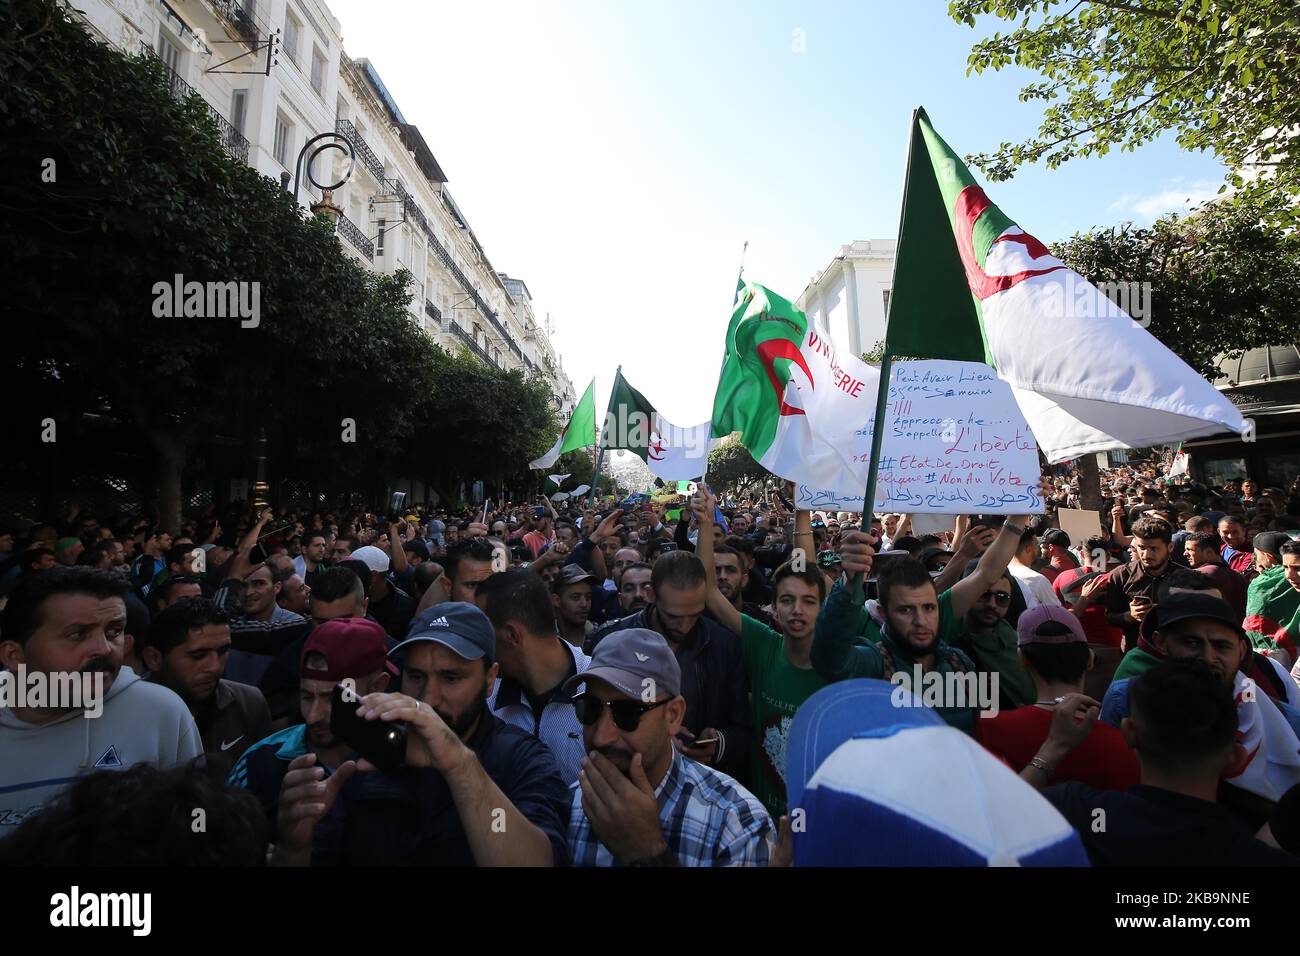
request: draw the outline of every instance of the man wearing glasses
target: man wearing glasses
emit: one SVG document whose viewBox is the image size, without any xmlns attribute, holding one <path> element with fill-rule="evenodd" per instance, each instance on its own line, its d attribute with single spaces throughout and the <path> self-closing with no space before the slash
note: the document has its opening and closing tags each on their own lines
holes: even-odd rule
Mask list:
<svg viewBox="0 0 1300 956">
<path fill-rule="evenodd" d="M 725 866 L 766 865 L 776 836 L 772 820 L 759 801 L 729 776 L 688 758 L 673 745 L 682 725 L 687 705 L 680 694 L 681 670 L 675 655 L 662 636 L 645 628 L 630 628 L 608 634 L 596 647 L 589 669 L 565 682 L 564 692 L 586 688 L 573 699 L 587 751 L 574 791 L 568 836 L 574 866 Z"/>
<path fill-rule="evenodd" d="M 1000 711 L 1031 705 L 1036 698 L 1033 681 L 1022 665 L 1018 654 L 1017 631 L 1005 619 L 1011 602 L 1013 583 L 1009 574 L 1004 574 L 984 591 L 976 596 L 965 617 L 965 631 L 951 642 L 953 646 L 965 652 L 973 661 L 977 670 L 997 675 Z"/>
</svg>

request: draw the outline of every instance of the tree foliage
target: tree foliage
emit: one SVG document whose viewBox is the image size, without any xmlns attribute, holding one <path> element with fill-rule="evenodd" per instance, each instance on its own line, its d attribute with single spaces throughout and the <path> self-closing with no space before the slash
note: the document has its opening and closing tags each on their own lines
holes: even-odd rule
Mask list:
<svg viewBox="0 0 1300 956">
<path fill-rule="evenodd" d="M 1300 341 L 1300 235 L 1277 225 L 1275 211 L 1238 197 L 1208 204 L 1190 217 L 1166 216 L 1147 229 L 1126 224 L 1077 236 L 1052 248 L 1055 254 L 1091 281 L 1150 282 L 1149 330 L 1200 374 L 1214 379 L 1221 356 L 1236 357 L 1248 349 Z M 1282 202 L 1281 196 L 1265 201 L 1274 206 Z"/>
<path fill-rule="evenodd" d="M 1231 171 L 1229 181 L 1256 196 L 1273 191 L 1300 195 L 1300 137 L 1293 136 L 1300 108 L 1300 14 L 1294 0 L 1142 0 L 1135 2 L 1036 0 L 950 0 L 951 18 L 974 28 L 980 16 L 1015 22 L 1015 29 L 977 41 L 968 60 L 968 74 L 1013 66 L 1036 71 L 1045 78 L 1022 88 L 1020 100 L 1046 105 L 1038 134 L 1021 143 L 1002 142 L 995 151 L 970 157 L 993 181 L 1008 179 L 1023 165 L 1043 160 L 1053 169 L 1078 156 L 1104 156 L 1113 148 L 1131 151 L 1172 129 L 1185 150 L 1211 150 Z M 1296 216 L 1294 204 L 1271 207 L 1288 218 Z M 1266 174 L 1246 183 L 1253 169 Z"/>
<path fill-rule="evenodd" d="M 707 481 L 711 489 L 718 493 L 740 494 L 747 486 L 776 477 L 752 458 L 749 452 L 737 438 L 722 441 L 709 453 Z"/>
<path fill-rule="evenodd" d="M 308 479 L 320 487 L 382 488 L 384 478 L 402 475 L 452 486 L 456 477 L 506 480 L 543 449 L 554 424 L 545 383 L 440 350 L 409 315 L 410 274 L 377 275 L 345 253 L 330 221 L 307 216 L 279 184 L 229 155 L 200 95 L 175 101 L 158 60 L 125 55 L 94 40 L 64 7 L 49 0 L 0 0 L 7 29 L 0 41 L 0 210 L 7 219 L 0 241 L 6 291 L 6 344 L 0 367 L 12 389 L 27 399 L 2 426 L 26 451 L 55 454 L 35 441 L 42 419 L 78 420 L 92 412 L 122 424 L 154 454 L 162 518 L 172 524 L 179 515 L 181 479 L 196 447 L 216 441 L 239 461 L 234 473 L 248 475 L 257 439 L 265 433 L 275 476 Z M 237 318 L 158 316 L 155 285 L 183 281 L 257 284 L 260 313 L 254 328 Z"/>
</svg>

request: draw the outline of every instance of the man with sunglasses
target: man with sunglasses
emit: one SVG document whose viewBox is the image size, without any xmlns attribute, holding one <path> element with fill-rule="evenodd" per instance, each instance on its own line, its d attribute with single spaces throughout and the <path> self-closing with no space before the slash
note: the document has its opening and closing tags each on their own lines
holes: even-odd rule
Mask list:
<svg viewBox="0 0 1300 956">
<path fill-rule="evenodd" d="M 663 636 L 676 655 L 682 672 L 682 692 L 687 704 L 680 741 L 688 756 L 734 775 L 744 774 L 751 740 L 746 676 L 738 636 L 705 615 L 707 591 L 705 566 L 695 554 L 682 551 L 669 551 L 655 561 L 650 578 L 655 600 L 649 607 L 592 632 L 582 650 L 590 656 L 606 637 L 626 628 L 646 628 Z M 709 742 L 695 744 L 696 739 Z"/>
<path fill-rule="evenodd" d="M 586 685 L 573 701 L 588 752 L 574 790 L 568 835 L 572 862 L 579 866 L 718 866 L 767 865 L 775 837 L 773 821 L 756 798 L 726 774 L 710 769 L 680 752 L 674 744 L 686 713 L 678 659 L 663 637 L 642 627 L 615 631 L 598 645 L 588 670 L 567 680 L 563 691 L 571 693 Z"/>
<path fill-rule="evenodd" d="M 952 645 L 966 653 L 973 661 L 977 671 L 996 674 L 1000 710 L 1009 710 L 1030 705 L 1036 699 L 1033 681 L 1022 665 L 1018 653 L 1016 629 L 1005 620 L 1011 603 L 1013 583 L 1008 572 L 976 597 L 966 614 L 964 632 L 952 641 Z"/>
</svg>

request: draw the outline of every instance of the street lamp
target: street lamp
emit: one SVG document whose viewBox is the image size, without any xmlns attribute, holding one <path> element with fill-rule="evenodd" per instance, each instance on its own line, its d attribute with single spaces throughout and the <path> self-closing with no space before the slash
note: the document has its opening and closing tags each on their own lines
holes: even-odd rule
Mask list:
<svg viewBox="0 0 1300 956">
<path fill-rule="evenodd" d="M 321 200 L 310 207 L 313 214 L 326 213 L 336 224 L 342 211 L 333 201 L 331 193 L 349 180 L 355 167 L 355 147 L 348 137 L 336 131 L 331 131 L 318 134 L 305 142 L 297 157 L 293 185 L 293 196 L 297 202 L 305 155 L 307 179 L 322 192 Z M 348 154 L 348 169 L 338 181 L 325 185 L 314 178 L 312 165 L 317 156 L 327 150 L 335 150 Z"/>
</svg>

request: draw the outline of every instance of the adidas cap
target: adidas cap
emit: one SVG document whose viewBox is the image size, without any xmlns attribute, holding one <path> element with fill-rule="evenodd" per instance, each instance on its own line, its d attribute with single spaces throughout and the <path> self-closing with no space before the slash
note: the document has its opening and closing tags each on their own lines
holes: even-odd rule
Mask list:
<svg viewBox="0 0 1300 956">
<path fill-rule="evenodd" d="M 495 634 L 489 619 L 476 605 L 465 602 L 443 602 L 429 607 L 412 622 L 405 639 L 388 651 L 391 656 L 414 642 L 431 641 L 443 644 L 465 659 L 474 660 L 485 658 L 490 663 L 495 662 Z"/>
</svg>

